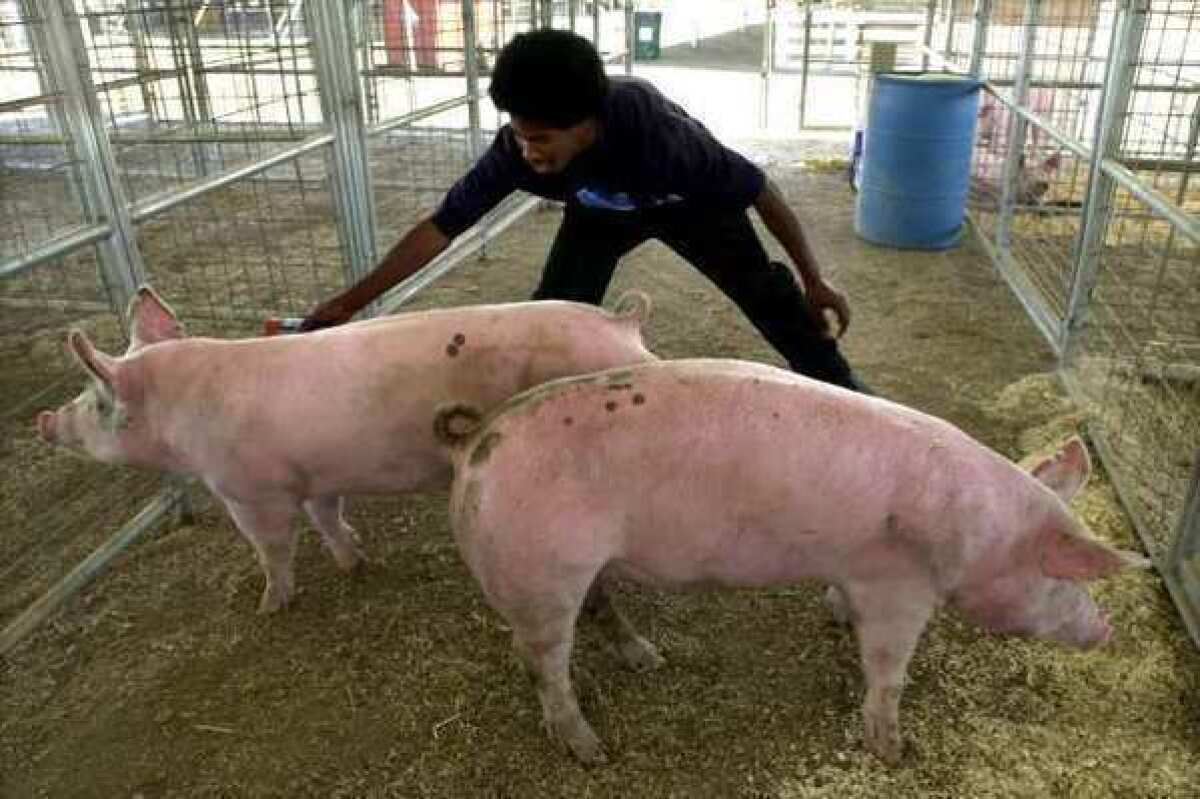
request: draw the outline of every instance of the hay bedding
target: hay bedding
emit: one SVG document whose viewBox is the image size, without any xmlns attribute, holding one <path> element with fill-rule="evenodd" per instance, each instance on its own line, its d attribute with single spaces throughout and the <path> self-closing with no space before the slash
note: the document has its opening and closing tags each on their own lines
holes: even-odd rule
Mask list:
<svg viewBox="0 0 1200 799">
<path fill-rule="evenodd" d="M 666 654 L 668 665 L 650 676 L 624 672 L 586 625 L 580 632 L 576 656 L 583 707 L 616 760 L 606 768 L 584 771 L 548 744 L 535 698 L 509 651 L 507 630 L 483 603 L 449 538 L 443 496 L 357 499 L 351 513 L 373 563 L 354 579 L 340 576 L 312 533 L 303 537 L 297 564 L 300 598 L 292 610 L 267 620 L 252 614 L 262 579 L 247 547 L 224 517 L 202 500 L 195 524 L 167 530 L 135 547 L 105 576 L 4 661 L 0 690 L 0 794 L 7 796 L 741 796 L 745 797 L 946 796 L 1195 796 L 1200 785 L 1200 662 L 1155 576 L 1141 573 L 1095 587 L 1114 617 L 1118 638 L 1104 651 L 1080 655 L 1043 643 L 989 637 L 947 612 L 930 626 L 912 663 L 901 715 L 908 749 L 905 765 L 889 771 L 861 749 L 859 711 L 862 683 L 853 635 L 830 621 L 813 585 L 771 591 L 674 594 L 628 588 L 617 599 L 633 621 Z M 949 418 L 1012 458 L 1060 440 L 1080 419 L 1044 373 L 1052 365 L 1019 308 L 973 246 L 941 254 L 894 253 L 867 247 L 849 233 L 850 200 L 840 177 L 775 167 L 776 176 L 807 216 L 822 263 L 853 299 L 856 320 L 845 345 L 851 358 L 882 393 Z M 656 299 L 647 338 L 661 356 L 727 355 L 779 362 L 727 303 L 662 247 L 641 247 L 620 271 L 614 289 L 638 285 Z M 488 260 L 473 264 L 421 297 L 422 306 L 526 297 L 558 217 L 540 212 L 496 241 Z M 1075 505 L 1097 535 L 1133 547 L 1133 534 L 1100 472 Z"/>
</svg>

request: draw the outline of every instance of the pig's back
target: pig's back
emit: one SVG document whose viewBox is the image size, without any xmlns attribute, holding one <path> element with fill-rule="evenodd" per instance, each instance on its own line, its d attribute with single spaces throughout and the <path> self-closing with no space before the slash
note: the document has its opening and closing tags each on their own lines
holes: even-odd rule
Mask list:
<svg viewBox="0 0 1200 799">
<path fill-rule="evenodd" d="M 523 513 L 544 513 L 543 523 L 562 530 L 573 527 L 572 513 L 588 517 L 582 528 L 601 527 L 614 559 L 645 580 L 669 582 L 719 581 L 753 585 L 833 574 L 899 518 L 928 520 L 934 529 L 948 502 L 985 503 L 987 498 L 962 497 L 963 486 L 994 484 L 993 470 L 1003 474 L 1004 463 L 948 423 L 893 403 L 856 394 L 765 365 L 723 360 L 667 361 L 554 382 L 510 400 L 486 428 L 492 438 L 482 453 L 469 451 L 464 458 L 468 481 L 473 469 L 487 469 L 481 511 L 492 501 L 500 514 L 519 504 Z M 535 491 L 539 501 L 531 505 L 510 500 Z M 950 535 L 953 531 L 932 529 L 929 536 Z"/>
</svg>

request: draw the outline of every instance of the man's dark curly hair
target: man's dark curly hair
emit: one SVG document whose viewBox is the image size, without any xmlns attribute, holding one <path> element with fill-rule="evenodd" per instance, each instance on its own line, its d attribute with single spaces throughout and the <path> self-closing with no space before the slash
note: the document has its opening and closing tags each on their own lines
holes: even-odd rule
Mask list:
<svg viewBox="0 0 1200 799">
<path fill-rule="evenodd" d="M 492 72 L 489 94 L 498 110 L 560 129 L 571 127 L 598 113 L 609 85 L 604 67 L 593 45 L 586 39 L 571 32 L 553 29 L 540 29 L 516 35 L 501 51 Z"/>
</svg>

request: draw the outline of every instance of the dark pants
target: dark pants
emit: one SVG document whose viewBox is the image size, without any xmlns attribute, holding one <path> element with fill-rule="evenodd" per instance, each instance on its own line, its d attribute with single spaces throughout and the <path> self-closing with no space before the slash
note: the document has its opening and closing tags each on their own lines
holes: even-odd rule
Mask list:
<svg viewBox="0 0 1200 799">
<path fill-rule="evenodd" d="M 769 259 L 746 213 L 702 213 L 680 205 L 630 212 L 595 210 L 569 202 L 533 299 L 563 299 L 600 305 L 620 257 L 650 238 L 658 239 L 695 267 L 728 296 L 797 373 L 857 391 L 866 391 L 838 350 L 835 340 L 824 338 L 808 312 L 805 298 L 790 268 Z"/>
</svg>

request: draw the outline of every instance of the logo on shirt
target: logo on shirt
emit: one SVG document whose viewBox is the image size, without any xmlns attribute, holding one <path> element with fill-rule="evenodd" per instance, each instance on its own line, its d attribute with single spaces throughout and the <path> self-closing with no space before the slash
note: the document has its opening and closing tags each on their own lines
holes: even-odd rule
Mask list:
<svg viewBox="0 0 1200 799">
<path fill-rule="evenodd" d="M 581 188 L 576 193 L 576 197 L 581 204 L 587 207 L 605 210 L 620 211 L 626 212 L 636 210 L 641 207 L 654 207 L 681 201 L 682 197 L 676 194 L 670 194 L 663 197 L 652 197 L 644 199 L 640 204 L 632 198 L 625 192 L 605 192 L 601 190 L 589 188 Z"/>
</svg>

